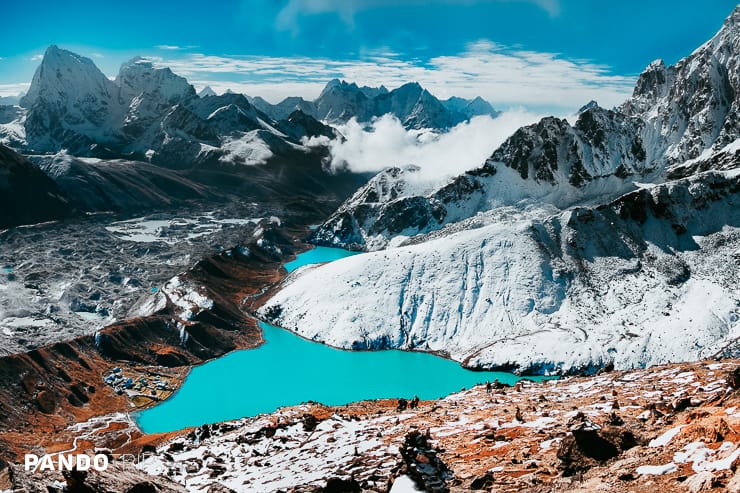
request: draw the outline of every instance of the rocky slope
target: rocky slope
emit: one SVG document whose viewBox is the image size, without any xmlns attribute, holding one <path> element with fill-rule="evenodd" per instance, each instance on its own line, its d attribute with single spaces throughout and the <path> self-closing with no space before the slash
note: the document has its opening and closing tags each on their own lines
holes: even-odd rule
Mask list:
<svg viewBox="0 0 740 493">
<path fill-rule="evenodd" d="M 375 402 L 332 408 L 311 404 L 283 410 L 274 414 L 204 428 L 170 441 L 138 467 L 145 471 L 171 477 L 195 491 L 205 491 L 219 484 L 236 491 L 398 491 L 404 483 L 428 492 L 494 491 L 693 491 L 740 491 L 740 474 L 734 474 L 740 455 L 737 431 L 737 391 L 727 383 L 734 365 L 710 362 L 688 366 L 662 367 L 647 371 L 607 374 L 589 379 L 577 379 L 492 389 L 489 394 L 482 385 L 437 401 L 425 402 L 415 409 L 398 409 L 395 401 Z M 345 480 L 344 489 L 330 487 Z"/>
<path fill-rule="evenodd" d="M 512 368 L 523 372 L 587 371 L 610 363 L 625 368 L 725 354 L 737 354 L 739 241 L 736 209 L 740 184 L 740 138 L 733 109 L 739 104 L 740 6 L 712 39 L 670 69 L 654 62 L 640 77 L 632 97 L 614 111 L 586 104 L 574 124 L 552 117 L 516 131 L 484 164 L 439 186 L 421 187 L 412 166 L 384 171 L 355 193 L 311 237 L 316 243 L 377 252 L 294 274 L 265 305 L 276 322 L 306 336 L 341 347 L 390 347 L 445 352 L 471 366 Z"/>
<path fill-rule="evenodd" d="M 25 224 L 29 224 L 66 218 L 73 216 L 74 210 L 68 198 L 56 183 L 47 176 L 35 165 L 23 157 L 4 146 L 0 145 L 0 212 L 0 229 Z"/>
<path fill-rule="evenodd" d="M 655 491 L 740 491 L 740 477 L 736 470 L 740 455 L 738 373 L 736 360 L 655 367 L 648 370 L 605 373 L 595 377 L 535 383 L 523 382 L 514 387 L 480 385 L 436 401 L 422 401 L 417 407 L 403 408 L 398 399 L 373 401 L 333 407 L 310 403 L 251 418 L 205 426 L 168 436 L 121 440 L 130 429 L 119 414 L 80 424 L 70 435 L 79 437 L 80 451 L 106 447 L 117 453 L 137 453 L 144 448 L 150 456 L 135 466 L 114 460 L 113 465 L 126 481 L 149 481 L 163 488 L 178 488 L 168 481 L 185 486 L 188 491 L 305 492 L 350 491 L 374 492 L 421 491 L 434 492 L 492 491 L 569 492 L 604 491 L 645 493 Z M 28 478 L 19 467 L 11 464 L 4 488 L 24 485 Z M 50 474 L 34 485 L 70 484 L 70 477 Z M 91 473 L 85 480 L 91 484 L 104 484 L 108 476 Z"/>
</svg>

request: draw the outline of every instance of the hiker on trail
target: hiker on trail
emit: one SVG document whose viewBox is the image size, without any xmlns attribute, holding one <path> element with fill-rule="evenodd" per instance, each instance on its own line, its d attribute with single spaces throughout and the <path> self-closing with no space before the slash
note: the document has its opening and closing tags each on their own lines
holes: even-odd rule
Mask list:
<svg viewBox="0 0 740 493">
<path fill-rule="evenodd" d="M 410 401 L 409 406 L 412 410 L 413 409 L 417 408 L 420 401 L 420 399 L 415 395 L 413 399 Z"/>
<path fill-rule="evenodd" d="M 487 381 L 485 386 L 486 392 L 486 393 L 491 394 L 492 392 L 492 385 L 490 381 Z"/>
</svg>

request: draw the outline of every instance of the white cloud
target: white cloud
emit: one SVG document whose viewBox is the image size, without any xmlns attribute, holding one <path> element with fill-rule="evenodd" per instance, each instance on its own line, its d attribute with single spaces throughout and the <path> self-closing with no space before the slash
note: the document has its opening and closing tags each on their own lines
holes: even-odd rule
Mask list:
<svg viewBox="0 0 740 493">
<path fill-rule="evenodd" d="M 487 116 L 474 117 L 470 122 L 462 123 L 443 134 L 406 130 L 398 119 L 390 115 L 386 115 L 374 121 L 368 129 L 353 120 L 337 128 L 347 140 L 336 139 L 330 142 L 325 138 L 314 138 L 309 144 L 328 143 L 331 151 L 331 165 L 333 169 L 340 169 L 346 166 L 357 172 L 377 172 L 387 167 L 414 164 L 422 167 L 417 179 L 428 186 L 437 184 L 441 180 L 480 166 L 505 139 L 522 126 L 538 121 L 543 116 L 520 110 L 514 110 L 503 113 L 495 119 Z"/>
<path fill-rule="evenodd" d="M 39 61 L 43 59 L 43 54 L 35 54 L 28 60 L 33 61 Z"/>
<path fill-rule="evenodd" d="M 97 52 L 96 52 L 94 52 L 90 54 L 92 58 L 101 59 L 106 57 L 101 53 Z"/>
<path fill-rule="evenodd" d="M 560 0 L 290 0 L 279 13 L 277 19 L 277 27 L 285 29 L 297 29 L 297 20 L 299 16 L 332 12 L 336 12 L 346 23 L 351 25 L 355 14 L 360 11 L 388 6 L 411 5 L 427 6 L 431 4 L 472 5 L 484 3 L 497 3 L 512 2 L 533 4 L 541 8 L 551 16 L 557 16 L 560 12 Z"/>
<path fill-rule="evenodd" d="M 176 58 L 152 57 L 154 63 L 171 67 L 173 71 L 190 79 L 198 85 L 210 85 L 219 93 L 228 88 L 255 96 L 260 95 L 274 103 L 287 96 L 299 95 L 311 99 L 316 97 L 325 83 L 332 78 L 342 78 L 362 85 L 396 87 L 410 81 L 417 81 L 441 99 L 453 96 L 469 97 L 482 96 L 498 108 L 525 107 L 565 113 L 572 112 L 593 98 L 606 108 L 621 103 L 631 92 L 636 78 L 611 74 L 609 67 L 584 60 L 572 60 L 556 54 L 512 49 L 484 39 L 470 45 L 463 53 L 436 57 L 426 60 L 405 60 L 393 53 L 374 54 L 359 60 L 338 60 L 304 57 L 228 57 L 197 54 Z"/>
<path fill-rule="evenodd" d="M 157 49 L 167 51 L 173 51 L 190 50 L 199 46 L 195 45 L 187 45 L 183 46 L 177 45 L 172 45 L 163 44 L 153 46 Z"/>
<path fill-rule="evenodd" d="M 6 97 L 9 96 L 16 96 L 22 93 L 26 93 L 29 87 L 30 87 L 30 83 L 12 83 L 10 84 L 0 84 L 0 96 Z"/>
</svg>

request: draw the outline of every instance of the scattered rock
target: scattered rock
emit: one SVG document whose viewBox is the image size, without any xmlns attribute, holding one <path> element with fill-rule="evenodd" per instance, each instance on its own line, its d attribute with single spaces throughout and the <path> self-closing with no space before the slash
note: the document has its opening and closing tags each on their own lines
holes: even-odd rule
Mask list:
<svg viewBox="0 0 740 493">
<path fill-rule="evenodd" d="M 301 419 L 303 424 L 304 431 L 313 431 L 320 421 L 312 414 L 307 413 L 303 415 Z"/>
<path fill-rule="evenodd" d="M 57 404 L 53 393 L 47 390 L 41 390 L 38 394 L 36 398 L 36 404 L 38 408 L 42 413 L 49 414 L 53 414 L 56 409 Z"/>
<path fill-rule="evenodd" d="M 692 406 L 691 398 L 687 397 L 675 399 L 672 405 L 675 413 L 681 412 Z"/>
<path fill-rule="evenodd" d="M 569 423 L 571 434 L 565 437 L 560 444 L 557 455 L 561 462 L 561 467 L 565 476 L 570 476 L 577 472 L 586 470 L 617 456 L 622 452 L 635 446 L 638 442 L 636 437 L 631 431 L 619 426 L 611 426 L 601 427 L 593 422 L 582 413 L 578 413 Z"/>
<path fill-rule="evenodd" d="M 429 437 L 415 430 L 406 435 L 400 452 L 405 464 L 406 474 L 424 491 L 428 493 L 446 493 L 450 491 L 446 481 L 452 478 L 452 472 L 439 456 L 437 451 L 429 441 Z"/>
<path fill-rule="evenodd" d="M 470 484 L 470 490 L 485 490 L 490 491 L 494 484 L 494 477 L 493 472 L 489 471 L 484 474 L 475 478 Z"/>
<path fill-rule="evenodd" d="M 362 489 L 360 484 L 352 478 L 351 479 L 333 478 L 328 479 L 326 484 L 323 488 L 319 488 L 314 491 L 317 493 L 360 493 Z"/>
<path fill-rule="evenodd" d="M 711 489 L 713 481 L 713 474 L 707 471 L 703 471 L 688 477 L 684 483 L 684 486 L 689 493 L 697 493 Z"/>
<path fill-rule="evenodd" d="M 738 366 L 728 372 L 726 376 L 727 383 L 731 388 L 735 390 L 740 389 L 740 366 Z"/>
</svg>

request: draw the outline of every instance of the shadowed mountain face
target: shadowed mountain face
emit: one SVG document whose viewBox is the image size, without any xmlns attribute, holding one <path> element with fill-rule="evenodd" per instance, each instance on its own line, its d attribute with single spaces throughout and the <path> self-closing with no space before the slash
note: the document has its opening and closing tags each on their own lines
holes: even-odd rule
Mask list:
<svg viewBox="0 0 740 493">
<path fill-rule="evenodd" d="M 56 183 L 42 172 L 37 166 L 25 158 L 4 146 L 0 145 L 0 212 L 0 228 L 6 228 L 23 224 L 35 223 L 66 218 L 72 216 L 73 209 L 66 195 Z"/>
</svg>

